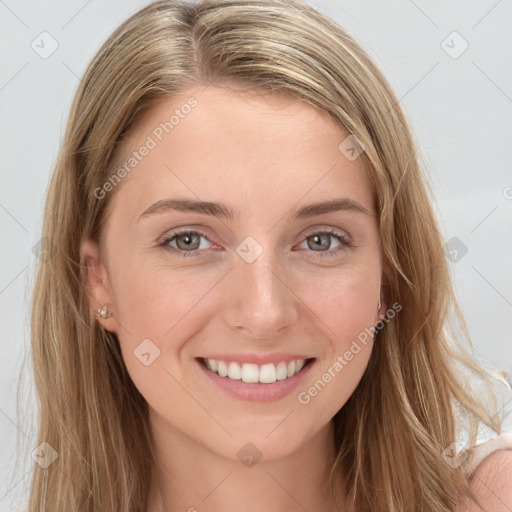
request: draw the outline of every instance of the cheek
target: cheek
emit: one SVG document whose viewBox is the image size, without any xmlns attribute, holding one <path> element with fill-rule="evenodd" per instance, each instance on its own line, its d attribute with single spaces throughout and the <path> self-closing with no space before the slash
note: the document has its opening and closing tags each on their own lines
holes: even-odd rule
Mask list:
<svg viewBox="0 0 512 512">
<path fill-rule="evenodd" d="M 380 283 L 380 275 L 376 271 L 369 272 L 363 267 L 343 268 L 335 278 L 331 277 L 327 280 L 318 280 L 308 299 L 318 318 L 317 325 L 323 325 L 323 331 L 326 336 L 328 344 L 314 374 L 302 388 L 297 397 L 298 402 L 314 411 L 314 415 L 327 421 L 333 417 L 346 402 L 360 382 L 368 363 L 372 351 L 375 321 Z"/>
<path fill-rule="evenodd" d="M 346 346 L 348 341 L 355 338 L 361 331 L 374 325 L 377 312 L 380 283 L 380 275 L 374 271 L 368 271 L 368 267 L 352 267 L 343 268 L 336 272 L 319 276 L 307 290 L 305 287 L 301 296 L 307 297 L 308 306 L 316 313 L 320 321 L 326 326 L 328 335 L 332 341 L 333 346 L 341 350 Z"/>
<path fill-rule="evenodd" d="M 116 306 L 119 321 L 126 327 L 132 337 L 154 337 L 160 340 L 191 311 L 212 286 L 214 281 L 213 277 L 204 273 L 197 275 L 185 268 L 167 267 L 160 264 L 153 264 L 146 261 L 137 266 L 128 264 L 114 273 L 113 283 L 116 299 Z"/>
<path fill-rule="evenodd" d="M 298 393 L 297 398 L 298 403 L 308 408 L 311 415 L 321 421 L 329 421 L 343 407 L 358 385 L 366 369 L 373 347 L 375 305 L 375 297 L 371 289 L 344 283 L 348 286 L 342 286 L 330 295 L 326 293 L 317 296 L 315 303 L 323 324 L 330 327 L 323 330 L 327 337 L 325 345 L 315 371 Z"/>
<path fill-rule="evenodd" d="M 300 405 L 315 422 L 325 423 L 331 420 L 347 402 L 359 383 L 367 366 L 372 347 L 371 339 L 364 344 L 358 341 L 350 344 L 346 350 L 336 354 L 336 357 L 332 358 L 320 365 L 307 384 L 301 387 L 297 395 L 297 401 Z"/>
<path fill-rule="evenodd" d="M 113 274 L 112 282 L 116 299 L 117 319 L 121 327 L 118 336 L 125 365 L 136 387 L 152 407 L 158 411 L 164 403 L 172 403 L 173 407 L 185 410 L 191 406 L 180 384 L 186 377 L 186 370 L 178 361 L 187 359 L 184 349 L 197 330 L 201 329 L 200 323 L 193 321 L 201 310 L 200 305 L 201 299 L 214 284 L 214 278 L 202 275 L 200 280 L 183 269 L 170 268 L 145 263 L 138 264 L 127 262 Z"/>
<path fill-rule="evenodd" d="M 179 362 L 184 363 L 189 355 L 190 344 L 188 340 L 193 339 L 195 334 L 202 329 L 209 315 L 214 309 L 210 304 L 220 301 L 216 294 L 215 285 L 225 272 L 199 272 L 190 268 L 180 268 L 146 262 L 138 264 L 128 262 L 113 272 L 112 282 L 116 299 L 117 319 L 120 325 L 118 336 L 126 366 L 136 384 L 140 380 L 153 379 L 153 388 L 159 389 L 158 379 L 168 381 L 170 377 L 167 373 L 159 377 L 155 373 L 157 368 L 166 369 L 180 380 L 184 377 L 183 367 Z M 151 366 L 153 371 L 148 373 L 144 368 L 144 362 L 155 359 Z M 204 311 L 209 304 L 211 309 Z"/>
</svg>

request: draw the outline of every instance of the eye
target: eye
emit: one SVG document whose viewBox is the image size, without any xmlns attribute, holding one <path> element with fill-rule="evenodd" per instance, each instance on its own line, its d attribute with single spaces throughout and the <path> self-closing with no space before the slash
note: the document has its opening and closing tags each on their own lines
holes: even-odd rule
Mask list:
<svg viewBox="0 0 512 512">
<path fill-rule="evenodd" d="M 335 255 L 341 251 L 355 247 L 350 237 L 346 233 L 332 229 L 329 229 L 311 233 L 308 235 L 303 243 L 307 244 L 307 247 L 313 251 L 319 253 L 314 255 L 314 257 L 327 257 Z M 340 243 L 336 248 L 330 249 L 333 237 Z"/>
<path fill-rule="evenodd" d="M 180 256 L 184 256 L 185 257 L 198 255 L 199 250 L 210 248 L 201 244 L 201 238 L 209 241 L 206 236 L 201 233 L 194 231 L 180 231 L 176 232 L 170 233 L 158 244 L 165 249 Z M 170 245 L 174 243 L 176 244 L 176 246 Z"/>
<path fill-rule="evenodd" d="M 346 233 L 332 229 L 323 230 L 314 232 L 307 235 L 303 243 L 307 243 L 307 248 L 317 253 L 313 257 L 327 257 L 335 255 L 341 251 L 355 247 L 351 239 Z M 200 232 L 187 230 L 168 233 L 158 245 L 168 251 L 183 257 L 194 256 L 201 256 L 200 250 L 211 248 L 201 243 L 201 238 L 211 244 L 208 238 Z M 340 245 L 331 250 L 332 239 L 336 239 Z"/>
</svg>

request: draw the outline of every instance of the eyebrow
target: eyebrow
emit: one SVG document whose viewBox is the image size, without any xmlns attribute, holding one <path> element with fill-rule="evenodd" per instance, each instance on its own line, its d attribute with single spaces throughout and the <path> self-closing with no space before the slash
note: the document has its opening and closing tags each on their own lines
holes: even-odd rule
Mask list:
<svg viewBox="0 0 512 512">
<path fill-rule="evenodd" d="M 221 218 L 232 221 L 238 216 L 237 211 L 232 207 L 219 203 L 186 199 L 173 199 L 169 198 L 160 200 L 150 206 L 139 216 L 139 220 L 144 216 L 175 210 L 174 211 L 192 212 Z M 372 215 L 369 211 L 359 203 L 349 198 L 340 198 L 329 201 L 316 203 L 293 209 L 288 214 L 288 219 L 294 218 L 301 219 L 322 215 L 339 211 L 346 211 Z"/>
</svg>

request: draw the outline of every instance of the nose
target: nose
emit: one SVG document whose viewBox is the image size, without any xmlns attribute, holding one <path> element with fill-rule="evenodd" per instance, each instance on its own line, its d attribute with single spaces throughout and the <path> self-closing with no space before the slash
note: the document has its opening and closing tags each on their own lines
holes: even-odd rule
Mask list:
<svg viewBox="0 0 512 512">
<path fill-rule="evenodd" d="M 300 302 L 292 290 L 291 278 L 284 265 L 279 263 L 268 249 L 250 263 L 241 258 L 236 262 L 225 298 L 225 304 L 224 308 L 225 320 L 231 328 L 255 339 L 268 339 L 281 336 L 294 325 L 299 317 Z"/>
</svg>

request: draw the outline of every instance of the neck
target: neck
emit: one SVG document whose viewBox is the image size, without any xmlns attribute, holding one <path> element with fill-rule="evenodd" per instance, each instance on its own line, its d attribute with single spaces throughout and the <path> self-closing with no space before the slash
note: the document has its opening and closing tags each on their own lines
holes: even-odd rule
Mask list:
<svg viewBox="0 0 512 512">
<path fill-rule="evenodd" d="M 154 464 L 146 512 L 181 512 L 185 511 L 238 512 L 241 508 L 246 512 L 258 512 L 265 509 L 281 512 L 312 510 L 337 511 L 328 486 L 329 473 L 335 458 L 334 425 L 331 420 L 326 426 L 303 443 L 300 449 L 281 458 L 260 460 L 254 464 L 242 464 L 238 458 L 229 459 L 215 453 L 170 427 L 157 422 L 152 422 L 152 433 L 157 459 Z M 342 482 L 338 481 L 340 494 Z"/>
</svg>

